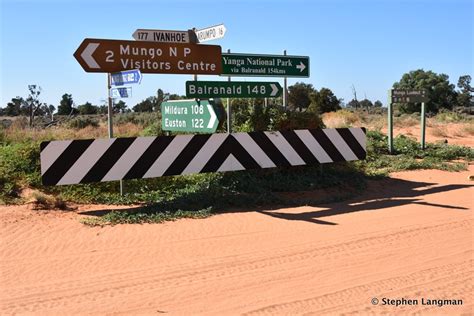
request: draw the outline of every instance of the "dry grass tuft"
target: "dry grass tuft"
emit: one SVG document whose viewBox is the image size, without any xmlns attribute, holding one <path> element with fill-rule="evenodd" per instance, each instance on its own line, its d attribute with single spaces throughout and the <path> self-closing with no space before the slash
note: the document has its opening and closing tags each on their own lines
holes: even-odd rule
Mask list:
<svg viewBox="0 0 474 316">
<path fill-rule="evenodd" d="M 445 126 L 435 126 L 437 127 L 433 127 L 430 131 L 431 135 L 435 136 L 436 137 L 449 137 L 449 135 L 448 128 Z"/>
<path fill-rule="evenodd" d="M 31 195 L 31 199 L 30 203 L 32 203 L 34 211 L 35 210 L 47 210 L 54 209 L 65 210 L 69 210 L 69 209 L 66 202 L 59 197 L 58 196 L 54 196 L 48 195 L 38 191 L 34 191 Z"/>
<path fill-rule="evenodd" d="M 322 120 L 326 127 L 331 128 L 338 128 L 345 127 L 356 126 L 360 125 L 361 121 L 359 115 L 353 112 L 346 110 L 340 110 L 336 112 L 330 112 L 322 114 Z"/>
</svg>

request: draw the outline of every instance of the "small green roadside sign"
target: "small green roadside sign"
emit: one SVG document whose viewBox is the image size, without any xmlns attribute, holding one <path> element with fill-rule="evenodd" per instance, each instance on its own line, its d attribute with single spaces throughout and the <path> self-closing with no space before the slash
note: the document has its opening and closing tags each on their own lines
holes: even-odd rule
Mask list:
<svg viewBox="0 0 474 316">
<path fill-rule="evenodd" d="M 266 55 L 260 54 L 248 54 L 222 53 L 222 75 L 229 76 L 257 76 L 264 77 L 268 76 L 283 77 L 309 77 L 309 57 L 307 56 Z"/>
<path fill-rule="evenodd" d="M 193 99 L 189 100 L 179 100 L 163 102 L 161 105 L 162 121 L 162 130 L 167 131 L 197 132 L 208 133 L 214 133 L 216 130 L 220 122 L 218 115 L 220 111 L 214 103 L 207 100 L 203 100 L 199 101 Z"/>
<path fill-rule="evenodd" d="M 255 98 L 278 97 L 282 94 L 283 90 L 281 86 L 278 82 L 253 82 L 233 81 L 229 82 L 225 81 L 186 81 L 186 97 L 193 98 L 214 98 L 218 97 L 225 98 Z"/>
<path fill-rule="evenodd" d="M 426 90 L 413 90 L 397 89 L 393 89 L 389 91 L 390 97 L 390 101 L 393 103 L 412 103 L 427 102 L 428 100 Z"/>
</svg>

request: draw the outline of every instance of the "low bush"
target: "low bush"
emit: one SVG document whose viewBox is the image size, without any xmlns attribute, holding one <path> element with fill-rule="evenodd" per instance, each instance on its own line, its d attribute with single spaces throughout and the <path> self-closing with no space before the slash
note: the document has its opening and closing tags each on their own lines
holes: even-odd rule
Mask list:
<svg viewBox="0 0 474 316">
<path fill-rule="evenodd" d="M 325 126 L 329 128 L 336 128 L 349 127 L 353 126 L 357 123 L 362 122 L 358 114 L 354 112 L 345 109 L 335 112 L 330 112 L 322 114 L 322 120 Z"/>
<path fill-rule="evenodd" d="M 99 123 L 98 119 L 89 117 L 87 116 L 77 116 L 67 122 L 67 126 L 68 128 L 77 129 L 82 129 L 90 126 L 91 127 L 98 127 Z"/>
</svg>

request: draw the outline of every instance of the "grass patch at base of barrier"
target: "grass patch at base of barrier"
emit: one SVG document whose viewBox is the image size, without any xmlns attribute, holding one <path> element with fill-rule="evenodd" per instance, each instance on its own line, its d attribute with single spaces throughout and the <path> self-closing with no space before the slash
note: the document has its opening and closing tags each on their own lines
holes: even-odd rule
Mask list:
<svg viewBox="0 0 474 316">
<path fill-rule="evenodd" d="M 151 192 L 146 196 L 149 202 L 153 196 L 154 201 L 141 206 L 128 209 L 111 211 L 97 217 L 88 217 L 82 220 L 85 225 L 98 226 L 131 223 L 156 223 L 183 218 L 201 218 L 230 210 L 248 211 L 255 208 L 268 207 L 284 207 L 333 202 L 349 198 L 363 191 L 366 186 L 366 177 L 350 165 L 342 164 L 329 167 L 325 166 L 322 172 L 319 167 L 313 167 L 286 169 L 274 169 L 220 173 L 218 178 L 213 177 L 213 181 L 205 185 L 186 188 L 167 195 L 161 195 L 156 192 Z M 347 188 L 342 194 L 316 199 L 306 197 L 289 199 L 284 193 L 291 192 L 300 192 L 331 188 L 336 186 Z"/>
</svg>

